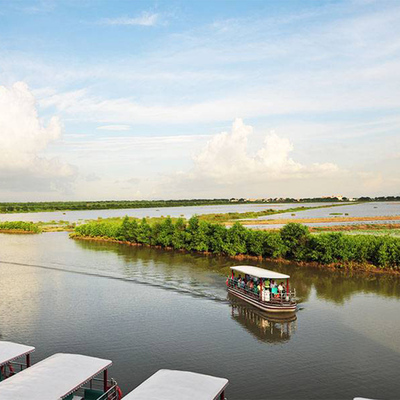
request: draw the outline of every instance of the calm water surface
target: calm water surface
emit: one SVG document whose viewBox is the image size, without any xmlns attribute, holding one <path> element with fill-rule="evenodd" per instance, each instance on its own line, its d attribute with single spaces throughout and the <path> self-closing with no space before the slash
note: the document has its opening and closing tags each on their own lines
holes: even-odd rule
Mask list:
<svg viewBox="0 0 400 400">
<path fill-rule="evenodd" d="M 230 400 L 286 398 L 295 399 L 350 399 L 357 396 L 385 399 L 400 398 L 400 383 L 398 377 L 400 362 L 400 280 L 392 277 L 348 275 L 292 266 L 257 262 L 253 264 L 289 273 L 301 300 L 297 320 L 284 322 L 275 320 L 227 296 L 225 288 L 225 277 L 232 261 L 222 257 L 211 257 L 106 243 L 69 240 L 66 233 L 49 233 L 40 235 L 0 235 L 0 339 L 27 343 L 38 347 L 33 359 L 37 361 L 56 352 L 75 352 L 112 359 L 114 363 L 111 372 L 125 391 L 130 390 L 160 368 L 184 369 L 226 377 L 231 381 L 227 395 Z"/>
<path fill-rule="evenodd" d="M 226 205 L 204 206 L 169 207 L 157 208 L 116 209 L 104 210 L 95 210 L 43 212 L 31 213 L 0 214 L 0 221 L 21 221 L 44 222 L 64 220 L 72 223 L 89 219 L 105 218 L 130 216 L 139 218 L 148 217 L 156 217 L 165 216 L 190 218 L 194 215 L 218 213 L 238 212 L 259 211 L 270 209 L 284 210 L 290 208 L 299 206 L 299 204 L 281 203 L 283 204 L 232 204 Z M 315 206 L 335 203 L 309 203 L 304 206 Z"/>
<path fill-rule="evenodd" d="M 290 212 L 279 214 L 260 217 L 255 220 L 272 220 L 305 218 L 324 218 L 347 217 L 368 217 L 387 216 L 387 220 L 375 220 L 365 221 L 365 223 L 372 224 L 383 224 L 398 223 L 398 220 L 391 219 L 391 217 L 400 215 L 400 202 L 378 202 L 374 203 L 349 204 L 341 206 L 337 206 L 330 208 L 324 208 L 307 210 L 293 213 Z M 344 222 L 321 222 L 317 223 L 303 222 L 302 224 L 312 227 L 344 225 L 354 225 L 362 223 L 364 221 L 348 221 Z M 262 229 L 275 229 L 283 227 L 284 224 L 276 224 L 264 225 L 256 223 L 252 225 L 245 225 L 249 228 Z M 340 215 L 331 215 L 334 214 L 342 214 Z"/>
<path fill-rule="evenodd" d="M 335 217 L 333 214 L 339 213 L 339 216 L 346 216 L 345 213 L 349 217 L 365 217 L 388 216 L 400 216 L 400 202 L 377 202 L 375 203 L 370 203 L 350 204 L 326 208 L 312 209 L 294 213 L 285 213 L 274 215 L 266 216 L 258 218 L 259 220 L 272 219 L 304 218 L 324 218 Z"/>
</svg>

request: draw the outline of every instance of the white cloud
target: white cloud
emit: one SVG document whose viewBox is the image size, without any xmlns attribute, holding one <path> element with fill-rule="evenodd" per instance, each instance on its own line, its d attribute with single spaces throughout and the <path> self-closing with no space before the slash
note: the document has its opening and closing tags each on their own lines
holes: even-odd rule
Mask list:
<svg viewBox="0 0 400 400">
<path fill-rule="evenodd" d="M 56 159 L 47 159 L 41 154 L 51 142 L 55 141 L 61 137 L 62 129 L 61 123 L 57 117 L 52 117 L 46 126 L 38 117 L 35 105 L 35 99 L 25 83 L 17 82 L 9 89 L 0 85 L 0 180 L 2 189 L 13 188 L 13 190 L 24 190 L 28 187 L 36 187 L 38 191 L 59 189 L 65 187 L 75 175 L 75 171 L 73 167 Z"/>
<path fill-rule="evenodd" d="M 139 16 L 131 18 L 127 17 L 112 18 L 108 18 L 101 21 L 101 24 L 110 25 L 122 25 L 145 26 L 155 26 L 159 20 L 159 14 L 147 12 L 144 12 Z"/>
<path fill-rule="evenodd" d="M 265 137 L 264 144 L 254 155 L 248 153 L 248 141 L 254 129 L 250 126 L 246 126 L 241 119 L 237 118 L 233 123 L 231 132 L 222 132 L 212 137 L 202 151 L 194 157 L 194 167 L 190 178 L 208 178 L 222 184 L 247 183 L 251 181 L 260 182 L 265 182 L 273 180 L 292 179 L 300 179 L 312 177 L 316 178 L 334 174 L 340 170 L 334 163 L 316 163 L 309 165 L 304 165 L 295 161 L 289 156 L 293 149 L 293 145 L 288 139 L 283 138 L 272 132 Z"/>
<path fill-rule="evenodd" d="M 114 131 L 126 131 L 130 130 L 130 126 L 128 125 L 106 125 L 104 126 L 100 126 L 95 129 L 101 130 Z"/>
</svg>

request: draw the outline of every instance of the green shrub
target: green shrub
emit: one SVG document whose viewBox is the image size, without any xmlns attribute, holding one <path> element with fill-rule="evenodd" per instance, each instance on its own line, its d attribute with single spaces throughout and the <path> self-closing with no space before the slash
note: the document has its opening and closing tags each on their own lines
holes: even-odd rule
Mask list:
<svg viewBox="0 0 400 400">
<path fill-rule="evenodd" d="M 39 225 L 31 222 L 17 221 L 10 221 L 8 222 L 0 222 L 0 230 L 3 231 L 21 231 L 33 233 L 40 233 L 41 229 Z"/>
<path fill-rule="evenodd" d="M 194 216 L 187 222 L 181 218 L 174 221 L 169 217 L 164 220 L 150 223 L 144 218 L 140 223 L 127 217 L 122 220 L 99 220 L 76 226 L 74 231 L 78 236 L 97 237 L 102 237 L 144 244 L 203 252 L 210 251 L 216 254 L 234 255 L 243 254 L 273 258 L 285 258 L 297 260 L 314 261 L 323 264 L 355 262 L 360 263 L 370 263 L 381 268 L 389 268 L 398 269 L 400 265 L 400 238 L 385 236 L 357 235 L 346 235 L 342 233 L 326 233 L 315 235 L 310 234 L 308 228 L 302 225 L 291 223 L 286 225 L 279 231 L 257 231 L 246 228 L 237 222 L 230 228 L 214 223 L 209 223 Z M 24 225 L 14 223 L 14 229 Z"/>
<path fill-rule="evenodd" d="M 308 243 L 310 239 L 310 235 L 309 230 L 307 226 L 295 223 L 289 223 L 280 230 L 280 234 L 284 244 L 288 248 L 286 253 L 289 258 L 293 258 L 295 260 L 302 260 L 306 259 L 307 255 L 307 249 Z"/>
</svg>

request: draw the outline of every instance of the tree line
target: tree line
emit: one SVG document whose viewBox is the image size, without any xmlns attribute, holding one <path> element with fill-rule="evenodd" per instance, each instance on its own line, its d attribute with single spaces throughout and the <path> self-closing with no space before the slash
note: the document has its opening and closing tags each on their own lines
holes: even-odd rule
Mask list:
<svg viewBox="0 0 400 400">
<path fill-rule="evenodd" d="M 214 205 L 219 205 L 230 204 L 229 199 L 185 199 L 181 200 L 158 200 L 112 201 L 71 201 L 49 202 L 24 202 L 20 203 L 16 202 L 0 203 L 0 213 L 13 213 L 53 211 L 91 210 L 115 209 L 138 208 L 157 208 L 168 207 L 191 206 Z"/>
<path fill-rule="evenodd" d="M 149 245 L 165 247 L 233 256 L 238 255 L 246 255 L 259 256 L 267 258 L 282 258 L 295 261 L 314 262 L 322 264 L 336 264 L 345 265 L 350 263 L 365 264 L 371 264 L 381 268 L 399 269 L 400 263 L 400 238 L 385 236 L 361 235 L 346 235 L 340 232 L 325 233 L 314 235 L 310 234 L 309 229 L 304 225 L 293 223 L 288 224 L 278 231 L 260 231 L 246 228 L 239 223 L 235 223 L 230 229 L 220 224 L 207 222 L 195 216 L 187 221 L 181 218 L 174 220 L 167 218 L 150 224 L 145 218 L 140 221 L 126 217 L 121 221 L 107 220 L 90 222 L 76 227 L 73 236 L 78 237 L 98 237 Z"/>
</svg>

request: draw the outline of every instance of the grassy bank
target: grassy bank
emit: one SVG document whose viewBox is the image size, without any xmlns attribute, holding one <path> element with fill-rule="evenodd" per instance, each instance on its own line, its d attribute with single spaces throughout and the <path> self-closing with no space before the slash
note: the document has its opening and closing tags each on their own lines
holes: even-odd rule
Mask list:
<svg viewBox="0 0 400 400">
<path fill-rule="evenodd" d="M 253 219 L 265 216 L 287 213 L 295 213 L 313 209 L 330 208 L 334 207 L 343 206 L 343 204 L 312 206 L 302 206 L 284 209 L 270 209 L 259 211 L 241 212 L 243 213 L 236 212 L 230 213 L 204 214 L 198 216 L 200 220 L 202 220 L 214 223 L 229 223 L 236 220 L 242 220 Z M 255 221 L 240 221 L 244 224 L 254 224 Z M 356 205 L 360 203 L 349 203 L 348 205 Z M 263 221 L 257 221 L 257 222 L 265 222 Z"/>
<path fill-rule="evenodd" d="M 266 220 L 252 220 L 240 221 L 244 225 L 273 225 L 277 224 L 298 223 L 300 224 L 305 223 L 320 223 L 343 222 L 355 222 L 378 221 L 395 221 L 400 220 L 400 216 L 394 215 L 396 216 L 389 216 L 353 217 L 332 217 L 310 218 L 274 219 Z"/>
<path fill-rule="evenodd" d="M 14 221 L 10 222 L 0 222 L 0 232 L 3 233 L 41 233 L 42 231 L 41 227 L 38 224 L 30 222 L 17 221 Z"/>
<path fill-rule="evenodd" d="M 383 270 L 400 270 L 400 238 L 394 238 L 386 236 L 348 235 L 339 232 L 311 235 L 307 227 L 299 224 L 290 223 L 280 230 L 271 232 L 250 230 L 236 222 L 231 228 L 201 220 L 197 217 L 193 217 L 188 221 L 181 219 L 174 221 L 169 218 L 151 224 L 145 219 L 138 221 L 127 217 L 122 221 L 94 221 L 76 227 L 74 232 L 71 236 L 77 238 L 101 238 L 137 244 L 150 245 L 190 251 L 206 252 L 231 256 L 254 256 L 259 257 L 291 260 L 301 262 L 312 262 L 325 265 L 333 264 L 344 267 L 352 267 L 356 265 L 367 269 L 373 266 Z"/>
<path fill-rule="evenodd" d="M 383 224 L 367 223 L 362 224 L 340 225 L 323 226 L 315 227 L 309 227 L 310 232 L 316 233 L 337 232 L 341 231 L 350 234 L 366 234 L 381 235 L 400 236 L 400 224 L 398 223 Z"/>
</svg>

